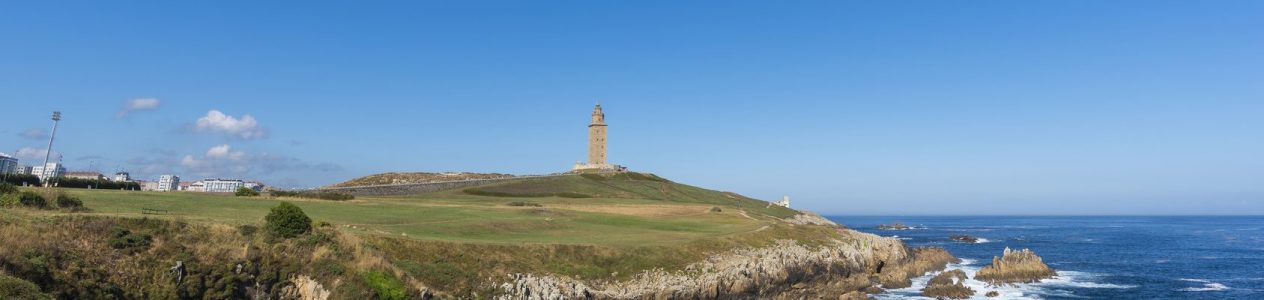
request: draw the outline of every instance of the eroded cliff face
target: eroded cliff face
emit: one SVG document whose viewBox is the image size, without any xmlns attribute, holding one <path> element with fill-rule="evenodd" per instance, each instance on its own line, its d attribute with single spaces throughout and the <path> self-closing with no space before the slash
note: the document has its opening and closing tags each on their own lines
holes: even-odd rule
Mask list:
<svg viewBox="0 0 1264 300">
<path fill-rule="evenodd" d="M 716 255 L 676 272 L 657 270 L 646 271 L 629 280 L 591 282 L 545 275 L 511 274 L 508 281 L 500 286 L 502 293 L 498 299 L 634 299 L 796 298 L 810 296 L 837 298 L 854 291 L 881 292 L 880 287 L 906 287 L 910 278 L 935 270 L 942 270 L 945 265 L 957 259 L 941 249 L 908 249 L 900 240 L 840 228 L 837 237 L 818 246 L 807 246 L 792 240 L 782 240 L 769 247 L 750 249 L 740 249 Z"/>
</svg>

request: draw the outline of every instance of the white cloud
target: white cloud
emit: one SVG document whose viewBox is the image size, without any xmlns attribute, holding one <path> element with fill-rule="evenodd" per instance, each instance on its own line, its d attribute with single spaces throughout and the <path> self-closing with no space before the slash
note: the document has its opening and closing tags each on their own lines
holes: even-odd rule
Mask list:
<svg viewBox="0 0 1264 300">
<path fill-rule="evenodd" d="M 199 176 L 210 177 L 231 177 L 238 178 L 272 174 L 277 172 L 313 170 L 320 172 L 331 172 L 340 171 L 342 167 L 331 164 L 320 164 L 312 165 L 297 159 L 265 153 L 257 154 L 249 154 L 243 151 L 234 151 L 230 145 L 224 144 L 212 147 L 202 156 L 186 155 L 179 161 L 179 165 L 187 171 Z"/>
<path fill-rule="evenodd" d="M 131 113 L 135 112 L 156 110 L 160 106 L 161 102 L 159 99 L 153 98 L 136 98 L 130 100 L 125 103 L 123 108 L 116 115 L 117 118 L 122 118 Z"/>
<path fill-rule="evenodd" d="M 37 165 L 43 162 L 45 155 L 48 151 L 47 149 L 39 149 L 28 147 L 23 147 L 16 152 L 14 156 L 22 160 L 33 160 L 33 163 L 28 162 L 25 164 Z M 49 157 L 50 161 L 56 161 L 61 154 L 54 152 Z"/>
<path fill-rule="evenodd" d="M 19 136 L 27 139 L 36 140 L 40 140 L 48 138 L 49 133 L 43 129 L 37 128 L 32 128 L 24 131 L 18 134 Z"/>
<path fill-rule="evenodd" d="M 195 124 L 195 130 L 203 132 L 211 132 L 225 134 L 231 137 L 247 140 L 254 139 L 258 139 L 266 137 L 266 133 L 253 116 L 249 115 L 244 115 L 239 119 L 225 114 L 217 110 L 210 110 L 207 115 L 198 119 Z"/>
</svg>

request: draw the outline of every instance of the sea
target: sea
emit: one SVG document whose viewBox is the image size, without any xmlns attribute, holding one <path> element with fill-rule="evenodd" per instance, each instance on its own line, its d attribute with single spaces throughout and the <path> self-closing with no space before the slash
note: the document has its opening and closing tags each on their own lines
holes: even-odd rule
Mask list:
<svg viewBox="0 0 1264 300">
<path fill-rule="evenodd" d="M 1058 277 L 1037 283 L 1012 286 L 989 286 L 983 282 L 968 280 L 965 284 L 976 291 L 974 299 L 1264 299 L 1264 216 L 1155 216 L 1015 217 L 981 216 L 977 217 L 835 216 L 828 218 L 856 230 L 900 239 L 910 246 L 942 247 L 963 260 L 958 264 L 949 265 L 948 269 L 961 269 L 971 276 L 1006 249 L 1031 249 L 1058 273 Z M 919 295 L 931 275 L 915 278 L 913 287 L 890 290 L 885 294 L 875 296 L 879 299 L 929 299 Z M 911 230 L 879 230 L 878 225 L 898 222 L 910 226 Z M 980 238 L 976 243 L 963 243 L 950 240 L 951 235 L 968 235 Z M 1001 296 L 988 298 L 984 294 L 996 290 Z"/>
</svg>

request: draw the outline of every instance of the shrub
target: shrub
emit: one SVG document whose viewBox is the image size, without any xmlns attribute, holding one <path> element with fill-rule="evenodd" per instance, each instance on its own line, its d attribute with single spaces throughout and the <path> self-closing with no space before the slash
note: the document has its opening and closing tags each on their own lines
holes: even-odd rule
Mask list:
<svg viewBox="0 0 1264 300">
<path fill-rule="evenodd" d="M 521 201 L 513 201 L 515 202 L 510 202 L 506 204 L 510 206 L 524 207 L 528 206 L 533 207 L 542 207 L 543 205 L 537 203 Z"/>
<path fill-rule="evenodd" d="M 39 287 L 33 283 L 11 276 L 0 274 L 0 299 L 53 299 L 47 295 L 40 292 Z"/>
<path fill-rule="evenodd" d="M 85 179 L 65 177 L 58 177 L 49 180 L 54 183 L 55 183 L 57 187 L 68 188 L 82 188 L 105 189 L 120 190 L 118 189 L 131 190 L 140 190 L 139 182 L 119 182 L 108 180 L 101 180 Z"/>
<path fill-rule="evenodd" d="M 63 195 L 56 195 L 56 205 L 61 208 L 79 208 L 83 207 L 83 202 L 79 199 L 71 196 Z"/>
<path fill-rule="evenodd" d="M 376 293 L 378 299 L 405 299 L 407 295 L 406 288 L 403 283 L 392 275 L 385 272 L 377 271 L 371 271 L 364 273 L 363 277 L 367 285 L 371 287 Z"/>
<path fill-rule="evenodd" d="M 12 207 L 23 206 L 37 208 L 43 208 L 47 207 L 47 203 L 43 197 L 36 192 L 28 191 L 19 191 L 21 192 L 6 194 L 0 197 L 0 206 Z"/>
<path fill-rule="evenodd" d="M 151 243 L 153 237 L 148 234 L 143 234 L 135 233 L 125 228 L 119 227 L 114 227 L 111 233 L 111 237 L 109 243 L 112 248 L 128 251 L 137 251 L 147 249 Z"/>
<path fill-rule="evenodd" d="M 719 207 L 712 207 L 709 212 L 716 213 L 722 212 L 722 209 Z"/>
<path fill-rule="evenodd" d="M 566 198 L 591 198 L 592 196 L 585 194 L 569 192 L 560 192 L 555 194 L 556 196 Z"/>
<path fill-rule="evenodd" d="M 16 186 L 8 182 L 0 182 L 0 194 L 7 194 L 19 192 Z"/>
<path fill-rule="evenodd" d="M 253 189 L 245 187 L 241 187 L 235 191 L 235 196 L 251 197 L 258 196 L 261 194 Z"/>
<path fill-rule="evenodd" d="M 10 174 L 3 178 L 5 182 L 18 186 L 30 185 L 31 186 L 40 186 L 40 181 L 38 177 L 34 175 L 26 174 Z"/>
<path fill-rule="evenodd" d="M 272 233 L 285 238 L 291 238 L 312 231 L 311 220 L 299 207 L 287 202 L 282 202 L 276 207 L 272 208 L 270 213 L 265 218 L 267 225 L 267 229 Z"/>
</svg>

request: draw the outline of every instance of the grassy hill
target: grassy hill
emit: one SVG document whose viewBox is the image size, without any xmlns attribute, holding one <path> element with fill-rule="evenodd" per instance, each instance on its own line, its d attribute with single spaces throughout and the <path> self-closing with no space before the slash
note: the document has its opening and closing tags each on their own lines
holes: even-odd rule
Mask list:
<svg viewBox="0 0 1264 300">
<path fill-rule="evenodd" d="M 590 279 L 621 279 L 651 268 L 678 269 L 716 253 L 740 247 L 765 246 L 779 239 L 793 239 L 808 243 L 832 236 L 832 229 L 815 226 L 792 226 L 778 220 L 798 212 L 732 193 L 709 190 L 672 182 L 647 173 L 592 174 L 526 179 L 418 195 L 387 197 L 362 197 L 349 201 L 235 196 L 199 193 L 61 189 L 55 191 L 81 199 L 87 211 L 44 210 L 0 208 L 0 239 L 19 242 L 0 252 L 0 266 L 14 275 L 25 269 L 4 262 L 29 260 L 32 256 L 54 261 L 38 279 L 42 289 L 68 289 L 64 280 L 73 280 L 87 269 L 127 262 L 135 266 L 117 274 L 100 270 L 98 281 L 115 284 L 120 291 L 152 290 L 168 296 L 183 286 L 169 280 L 146 283 L 176 260 L 199 267 L 190 270 L 208 277 L 251 257 L 232 254 L 255 247 L 284 267 L 274 272 L 307 275 L 327 284 L 337 298 L 359 298 L 379 292 L 366 274 L 386 274 L 407 286 L 423 286 L 448 295 L 486 295 L 494 290 L 493 282 L 512 272 L 574 276 Z M 246 227 L 259 227 L 268 210 L 283 201 L 297 205 L 318 224 L 320 237 L 309 236 L 285 242 L 237 231 Z M 153 235 L 156 246 L 132 256 L 106 246 L 103 237 L 108 226 L 118 226 Z M 109 253 L 118 260 L 84 264 L 81 257 Z M 67 239 L 74 247 L 33 238 L 32 232 Z M 143 214 L 147 210 L 160 210 L 162 214 Z"/>
<path fill-rule="evenodd" d="M 332 188 L 339 187 L 369 186 L 374 185 L 422 183 L 464 180 L 510 178 L 515 176 L 509 174 L 491 173 L 479 173 L 457 172 L 440 173 L 420 172 L 411 172 L 407 173 L 391 172 L 364 176 L 328 186 Z"/>
</svg>

